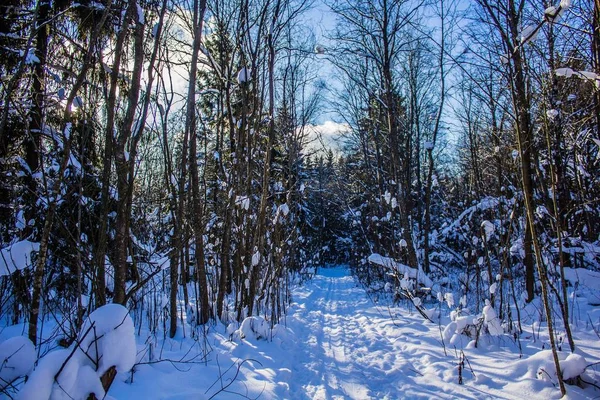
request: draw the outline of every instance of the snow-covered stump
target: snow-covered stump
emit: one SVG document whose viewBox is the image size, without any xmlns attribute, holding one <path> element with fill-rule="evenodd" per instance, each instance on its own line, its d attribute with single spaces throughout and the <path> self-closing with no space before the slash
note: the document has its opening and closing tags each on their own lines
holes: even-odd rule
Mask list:
<svg viewBox="0 0 600 400">
<path fill-rule="evenodd" d="M 118 372 L 123 373 L 128 372 L 134 365 L 137 351 L 136 346 L 133 322 L 126 308 L 118 304 L 108 304 L 91 313 L 85 322 L 75 342 L 69 348 L 51 352 L 41 359 L 27 382 L 18 394 L 17 398 L 27 400 L 60 400 L 64 399 L 75 400 L 104 398 Z"/>
</svg>

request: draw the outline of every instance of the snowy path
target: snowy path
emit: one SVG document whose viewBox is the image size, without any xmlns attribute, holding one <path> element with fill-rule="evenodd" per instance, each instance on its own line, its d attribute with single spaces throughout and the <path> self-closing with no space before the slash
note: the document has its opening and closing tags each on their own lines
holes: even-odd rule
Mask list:
<svg viewBox="0 0 600 400">
<path fill-rule="evenodd" d="M 514 343 L 503 338 L 485 343 L 483 338 L 478 349 L 466 349 L 468 340 L 455 346 L 447 344 L 447 355 L 441 343 L 439 326 L 426 321 L 414 310 L 407 309 L 408 304 L 391 309 L 373 303 L 363 288 L 342 268 L 323 269 L 311 282 L 294 290 L 294 304 L 290 310 L 288 325 L 295 334 L 297 342 L 293 352 L 287 354 L 291 372 L 288 392 L 277 394 L 277 398 L 330 400 L 347 399 L 524 399 L 560 398 L 560 393 L 550 383 L 536 378 L 538 367 L 545 367 L 549 352 L 542 357 L 534 355 L 530 360 L 520 359 Z M 462 373 L 464 384 L 458 385 L 458 357 L 462 347 L 468 360 Z M 531 351 L 538 352 L 541 342 L 525 343 Z M 570 398 L 580 399 L 579 388 L 573 387 Z"/>
<path fill-rule="evenodd" d="M 405 352 L 409 346 L 403 346 L 396 335 L 388 336 L 395 328 L 385 308 L 374 307 L 362 288 L 358 288 L 352 276 L 339 276 L 340 270 L 333 270 L 325 273 L 332 276 L 317 275 L 307 289 L 296 289 L 294 299 L 296 303 L 290 325 L 301 343 L 294 357 L 290 387 L 290 397 L 300 399 L 379 399 L 404 397 L 419 398 L 429 398 L 440 395 L 415 382 L 415 378 L 421 377 L 419 365 L 415 366 Z M 406 325 L 403 340 L 407 343 L 420 344 L 418 327 L 421 323 L 417 322 L 412 329 Z"/>
</svg>

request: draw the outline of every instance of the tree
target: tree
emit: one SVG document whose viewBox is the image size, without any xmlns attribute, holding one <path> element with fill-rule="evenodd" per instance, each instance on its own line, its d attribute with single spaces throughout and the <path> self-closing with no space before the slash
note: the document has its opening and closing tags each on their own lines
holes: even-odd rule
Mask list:
<svg viewBox="0 0 600 400">
<path fill-rule="evenodd" d="M 381 105 L 384 124 L 380 127 L 385 133 L 386 147 L 389 151 L 391 173 L 385 177 L 384 186 L 398 202 L 401 238 L 407 243 L 407 263 L 415 269 L 418 265 L 417 255 L 413 239 L 413 231 L 410 215 L 413 205 L 411 194 L 411 187 L 413 175 L 413 139 L 404 124 L 405 110 L 399 95 L 396 74 L 401 52 L 411 39 L 406 33 L 406 28 L 410 20 L 418 14 L 419 7 L 402 0 L 384 0 L 367 4 L 351 1 L 341 1 L 333 4 L 332 9 L 339 20 L 334 37 L 339 45 L 333 50 L 332 60 L 345 74 L 353 82 L 359 85 L 363 82 L 369 84 L 359 86 L 362 90 L 372 94 L 372 98 Z M 361 81 L 361 75 L 366 77 L 366 71 L 374 72 L 375 81 Z"/>
<path fill-rule="evenodd" d="M 520 162 L 522 184 L 527 222 L 525 234 L 525 245 L 527 249 L 530 241 L 534 250 L 539 278 L 541 282 L 542 296 L 547 320 L 551 346 L 557 371 L 561 371 L 557 353 L 553 328 L 553 320 L 549 296 L 548 273 L 542 259 L 541 248 L 538 236 L 536 235 L 534 194 L 534 185 L 532 165 L 532 154 L 535 150 L 533 140 L 533 129 L 530 112 L 531 106 L 526 81 L 526 64 L 523 47 L 519 45 L 517 41 L 520 36 L 519 25 L 522 11 L 525 6 L 524 2 L 509 1 L 507 5 L 485 0 L 478 0 L 478 4 L 482 7 L 488 19 L 488 23 L 493 27 L 501 38 L 506 55 L 507 66 L 506 73 L 511 90 L 515 121 L 515 125 Z M 533 291 L 533 269 L 526 263 L 527 272 L 528 292 L 530 296 Z M 566 393 L 561 374 L 557 374 L 562 395 Z"/>
</svg>

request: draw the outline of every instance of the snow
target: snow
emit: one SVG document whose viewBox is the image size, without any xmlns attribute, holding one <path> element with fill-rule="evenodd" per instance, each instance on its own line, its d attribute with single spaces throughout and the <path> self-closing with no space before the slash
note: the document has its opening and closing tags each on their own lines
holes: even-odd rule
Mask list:
<svg viewBox="0 0 600 400">
<path fill-rule="evenodd" d="M 252 78 L 252 71 L 246 67 L 242 67 L 238 72 L 237 76 L 237 80 L 238 84 L 243 84 L 249 82 Z"/>
<path fill-rule="evenodd" d="M 18 398 L 25 400 L 39 400 L 86 399 L 90 393 L 95 393 L 97 398 L 103 398 L 105 393 L 99 378 L 110 368 L 114 366 L 118 372 L 124 373 L 131 370 L 136 360 L 137 348 L 133 322 L 126 307 L 116 304 L 108 304 L 93 311 L 85 321 L 77 338 L 70 348 L 52 351 L 42 358 L 28 380 L 19 393 Z"/>
<path fill-rule="evenodd" d="M 10 275 L 17 270 L 22 270 L 30 266 L 31 266 L 31 253 L 39 251 L 39 243 L 31 242 L 27 240 L 23 240 L 15 243 L 1 250 L 0 251 L 0 276 Z"/>
<path fill-rule="evenodd" d="M 566 10 L 570 8 L 571 4 L 571 0 L 561 0 L 560 3 L 560 7 Z"/>
<path fill-rule="evenodd" d="M 253 254 L 252 259 L 252 266 L 257 266 L 259 264 L 260 260 L 260 256 L 261 256 L 259 251 L 257 251 Z"/>
<path fill-rule="evenodd" d="M 521 35 L 520 39 L 522 43 L 523 44 L 528 43 L 527 42 L 535 40 L 539 32 L 539 28 L 538 30 L 536 26 L 529 25 L 531 26 L 527 26 L 521 31 Z"/>
<path fill-rule="evenodd" d="M 141 7 L 139 3 L 136 3 L 137 13 L 137 22 L 142 25 L 146 24 L 145 23 L 145 17 L 143 8 Z"/>
<path fill-rule="evenodd" d="M 559 111 L 555 109 L 549 109 L 551 110 L 547 110 L 546 113 L 547 117 L 551 120 L 553 120 L 559 115 Z"/>
<path fill-rule="evenodd" d="M 559 68 L 555 70 L 555 74 L 558 76 L 568 77 L 566 78 L 568 78 L 572 76 L 574 72 L 571 68 Z"/>
<path fill-rule="evenodd" d="M 29 65 L 40 63 L 40 62 L 39 58 L 35 55 L 35 50 L 32 48 L 33 49 L 29 49 L 26 56 L 25 63 Z"/>
<path fill-rule="evenodd" d="M 427 287 L 431 287 L 433 283 L 425 273 L 420 269 L 412 268 L 404 264 L 397 262 L 391 258 L 387 257 L 374 253 L 368 257 L 368 261 L 373 264 L 394 270 L 396 272 L 411 279 L 415 279 Z"/>
<path fill-rule="evenodd" d="M 81 330 L 84 336 L 88 328 L 94 333 L 83 337 L 80 334 L 81 347 L 87 351 L 89 357 L 93 359 L 100 359 L 97 372 L 101 375 L 112 366 L 116 367 L 117 371 L 126 371 L 130 370 L 135 362 L 136 351 L 133 322 L 126 308 L 117 304 L 108 304 L 92 312 L 85 322 Z"/>
<path fill-rule="evenodd" d="M 594 81 L 600 78 L 600 76 L 594 72 L 590 71 L 576 71 L 572 69 L 567 67 L 562 67 L 564 68 L 559 68 L 555 70 L 555 74 L 558 76 L 569 78 L 574 76 L 583 79 L 590 80 Z"/>
<path fill-rule="evenodd" d="M 73 100 L 73 106 L 77 108 L 79 108 L 83 107 L 83 101 L 81 97 L 80 96 L 76 96 Z"/>
<path fill-rule="evenodd" d="M 50 399 L 52 394 L 52 399 L 62 399 L 61 390 L 57 387 L 64 387 L 66 392 L 70 390 L 76 377 L 76 361 L 72 359 L 65 364 L 65 362 L 70 353 L 69 349 L 64 349 L 52 352 L 43 357 L 19 393 L 17 399 L 22 400 L 41 400 Z M 56 385 L 58 390 L 54 390 L 54 378 L 64 364 L 64 368 L 57 380 Z"/>
<path fill-rule="evenodd" d="M 447 236 L 450 232 L 458 230 L 465 220 L 470 218 L 475 212 L 479 211 L 483 211 L 494 208 L 498 207 L 500 204 L 500 200 L 496 198 L 490 197 L 486 197 L 476 204 L 468 208 L 460 214 L 460 216 L 451 224 L 446 227 L 442 230 L 442 236 Z"/>
<path fill-rule="evenodd" d="M 249 209 L 250 204 L 250 200 L 248 196 L 237 196 L 235 202 L 235 204 L 241 207 L 242 209 L 247 210 Z"/>
<path fill-rule="evenodd" d="M 486 304 L 483 309 L 484 322 L 486 325 L 491 336 L 498 336 L 504 334 L 501 324 L 501 322 L 497 316 L 496 312 L 488 300 L 486 299 Z"/>
<path fill-rule="evenodd" d="M 287 204 L 283 204 L 281 205 L 280 205 L 279 209 L 284 216 L 287 216 L 289 214 L 290 210 L 288 205 Z"/>
<path fill-rule="evenodd" d="M 274 399 L 463 399 L 495 398 L 512 399 L 557 399 L 562 396 L 556 385 L 556 373 L 550 351 L 544 349 L 549 340 L 544 324 L 524 325 L 519 348 L 513 335 L 504 333 L 496 312 L 489 300 L 479 315 L 471 315 L 468 310 L 441 310 L 439 322 L 430 323 L 415 311 L 409 299 L 400 304 L 388 303 L 384 293 L 376 303 L 345 266 L 319 269 L 313 279 L 292 286 L 292 303 L 283 324 L 271 326 L 273 321 L 262 314 L 245 318 L 241 324 L 210 324 L 206 329 L 186 324 L 172 340 L 160 332 L 154 335 L 143 327 L 137 338 L 137 345 L 130 340 L 137 334 L 125 308 L 110 304 L 91 314 L 80 334 L 82 345 L 94 357 L 92 339 L 84 334 L 93 323 L 97 330 L 98 353 L 102 353 L 98 371 L 88 358 L 74 347 L 52 351 L 43 358 L 16 398 L 27 399 L 87 399 L 87 393 L 94 392 L 97 398 L 105 397 L 98 377 L 108 364 L 114 363 L 125 369 L 138 362 L 131 374 L 117 376 L 106 397 L 114 399 L 226 399 L 249 398 Z M 567 379 L 582 375 L 586 381 L 598 382 L 597 368 L 588 366 L 600 360 L 597 335 L 583 324 L 574 326 L 577 342 L 577 354 L 570 354 L 565 344 L 559 354 L 562 375 Z M 599 392 L 592 386 L 567 385 L 567 399 L 596 398 Z M 0 341 L 19 328 L 23 325 L 0 330 Z M 458 365 L 461 358 L 466 361 L 462 372 L 463 384 L 458 383 Z M 440 297 L 454 306 L 454 294 L 448 292 Z M 476 323 L 483 325 L 475 345 Z M 53 378 L 71 354 L 68 360 L 55 383 Z M 421 299 L 420 306 L 430 306 L 427 299 Z M 224 384 L 230 384 L 225 392 L 221 390 Z M 209 355 L 205 360 L 202 355 L 206 349 Z M 0 342 L 0 356 L 5 344 Z"/>
<path fill-rule="evenodd" d="M 484 220 L 481 225 L 481 228 L 485 235 L 486 241 L 490 240 L 495 230 L 494 224 L 487 220 Z"/>
<path fill-rule="evenodd" d="M 578 284 L 583 285 L 590 288 L 594 290 L 600 291 L 600 272 L 593 271 L 583 268 L 574 268 L 564 267 L 565 279 L 573 285 Z"/>
<path fill-rule="evenodd" d="M 40 362 L 16 398 L 27 399 L 85 399 L 90 391 L 98 398 L 105 397 L 97 376 L 109 363 L 118 363 L 122 369 L 138 362 L 131 374 L 117 376 L 106 397 L 114 399 L 235 399 L 243 397 L 267 399 L 409 399 L 454 398 L 560 399 L 551 352 L 542 348 L 549 341 L 544 325 L 524 326 L 524 332 L 519 338 L 522 348 L 521 352 L 511 335 L 504 334 L 495 322 L 498 316 L 490 303 L 478 317 L 465 310 L 441 311 L 440 325 L 426 321 L 407 300 L 404 304 L 389 304 L 383 297 L 375 304 L 346 267 L 320 268 L 313 279 L 292 287 L 293 304 L 289 307 L 284 325 L 275 325 L 262 314 L 245 318 L 239 326 L 235 323 L 210 325 L 206 330 L 186 324 L 173 339 L 149 332 L 143 325 L 136 344 L 127 340 L 133 336 L 133 324 L 122 306 L 110 305 L 91 314 L 81 333 L 82 344 L 90 344 L 91 338 L 83 337 L 91 322 L 104 336 L 98 340 L 99 349 L 109 360 L 96 370 L 93 363 L 79 351 L 73 352 L 74 347 L 49 352 Z M 562 372 L 566 379 L 584 374 L 587 381 L 597 381 L 596 369 L 586 367 L 600 359 L 597 336 L 583 324 L 576 328 L 578 353 L 572 355 L 564 348 L 559 354 Z M 597 397 L 598 392 L 590 385 L 584 389 L 567 384 L 568 399 Z M 474 321 L 487 324 L 474 347 Z M 458 384 L 458 363 L 460 353 L 464 354 L 463 385 Z M 0 341 L 10 333 L 24 327 L 4 328 L 0 335 Z M 71 354 L 58 379 L 56 384 L 53 377 Z M 447 301 L 455 296 L 449 292 L 440 297 Z M 204 345 L 209 352 L 207 359 L 203 358 Z M 230 384 L 226 392 L 221 390 L 223 384 Z M 428 306 L 427 300 L 421 300 L 421 306 Z M 3 348 L 6 342 L 0 342 L 0 355 Z"/>
<path fill-rule="evenodd" d="M 564 7 L 563 9 L 561 4 L 560 8 L 554 7 L 556 6 L 551 6 L 545 9 L 544 13 L 546 20 L 550 23 L 554 23 L 558 22 L 566 10 Z"/>
<path fill-rule="evenodd" d="M 598 79 L 598 74 L 594 73 L 596 72 L 586 71 L 578 71 L 578 75 L 582 78 L 584 78 L 589 80 L 593 80 Z"/>
<path fill-rule="evenodd" d="M 238 337 L 241 339 L 245 339 L 254 341 L 268 338 L 270 329 L 268 322 L 262 317 L 251 316 L 244 319 L 238 330 L 233 333 L 234 337 Z"/>
<path fill-rule="evenodd" d="M 455 304 L 455 301 L 453 293 L 445 293 L 443 297 L 443 299 L 446 303 L 449 308 L 453 308 Z"/>
<path fill-rule="evenodd" d="M 563 379 L 569 379 L 577 377 L 583 374 L 588 364 L 584 357 L 579 354 L 570 354 L 564 361 L 560 363 Z"/>
<path fill-rule="evenodd" d="M 386 191 L 384 195 L 384 199 L 387 204 L 389 204 L 391 200 L 391 193 L 388 191 Z"/>
<path fill-rule="evenodd" d="M 33 368 L 36 358 L 35 346 L 28 338 L 21 336 L 14 336 L 0 343 L 0 391 L 13 382 L 16 379 L 28 375 Z"/>
<path fill-rule="evenodd" d="M 101 3 L 94 1 L 93 1 L 89 3 L 88 7 L 92 9 L 99 10 L 104 10 L 105 8 L 105 6 Z"/>
</svg>

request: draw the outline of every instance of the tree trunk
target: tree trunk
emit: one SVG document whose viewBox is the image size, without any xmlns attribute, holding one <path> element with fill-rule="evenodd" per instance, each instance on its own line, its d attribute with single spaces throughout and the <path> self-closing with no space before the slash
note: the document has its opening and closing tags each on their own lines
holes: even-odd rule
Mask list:
<svg viewBox="0 0 600 400">
<path fill-rule="evenodd" d="M 106 119 L 105 138 L 103 162 L 101 199 L 100 224 L 98 231 L 97 244 L 93 262 L 96 274 L 95 284 L 96 306 L 100 307 L 106 303 L 106 277 L 105 262 L 108 245 L 108 216 L 111 206 L 110 185 L 115 134 L 115 121 L 117 98 L 117 89 L 125 39 L 128 31 L 123 28 L 119 33 L 115 47 L 115 57 L 111 67 L 109 93 L 108 91 L 106 106 Z"/>
<path fill-rule="evenodd" d="M 127 296 L 125 292 L 128 266 L 129 230 L 131 218 L 131 207 L 134 179 L 133 168 L 135 164 L 136 152 L 136 140 L 132 138 L 132 129 L 136 111 L 138 105 L 141 86 L 141 76 L 144 58 L 143 40 L 144 26 L 136 16 L 138 4 L 134 1 L 130 0 L 125 20 L 126 25 L 130 19 L 135 21 L 133 58 L 133 73 L 128 93 L 126 114 L 118 129 L 118 133 L 114 148 L 115 168 L 117 179 L 117 189 L 118 195 L 116 211 L 115 242 L 115 254 L 113 266 L 114 270 L 114 295 L 113 302 L 126 305 Z M 138 121 L 139 125 L 143 125 L 143 121 Z"/>
<path fill-rule="evenodd" d="M 203 208 L 200 188 L 197 153 L 196 95 L 197 66 L 202 34 L 203 22 L 206 6 L 206 0 L 194 0 L 193 7 L 193 19 L 194 35 L 188 92 L 185 129 L 188 133 L 190 142 L 189 155 L 189 163 L 192 193 L 192 224 L 195 246 L 195 270 L 199 287 L 200 305 L 198 324 L 206 324 L 210 317 L 210 305 L 208 295 L 208 288 L 204 255 L 204 248 L 203 237 L 204 233 L 203 218 Z"/>
</svg>

